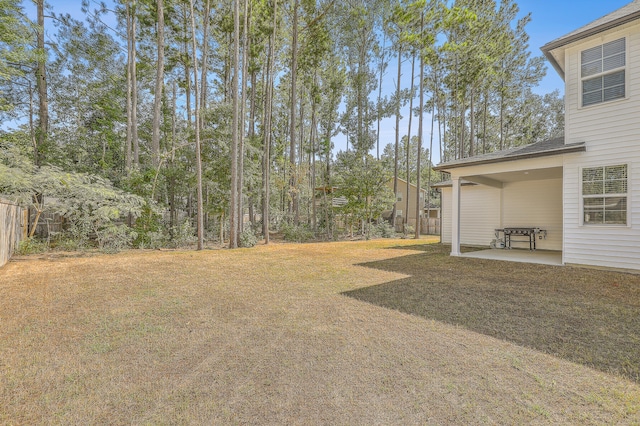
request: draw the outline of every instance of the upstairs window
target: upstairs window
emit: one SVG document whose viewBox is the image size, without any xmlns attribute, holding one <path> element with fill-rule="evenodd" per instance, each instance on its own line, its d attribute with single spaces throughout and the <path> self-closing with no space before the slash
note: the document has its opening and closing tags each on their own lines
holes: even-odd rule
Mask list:
<svg viewBox="0 0 640 426">
<path fill-rule="evenodd" d="M 616 165 L 612 166 L 585 168 L 582 171 L 582 187 L 584 224 L 610 224 L 627 225 L 627 165 Z"/>
<path fill-rule="evenodd" d="M 625 84 L 626 48 L 625 37 L 617 40 L 594 47 L 581 52 L 582 103 L 583 107 L 622 98 L 625 98 Z"/>
</svg>

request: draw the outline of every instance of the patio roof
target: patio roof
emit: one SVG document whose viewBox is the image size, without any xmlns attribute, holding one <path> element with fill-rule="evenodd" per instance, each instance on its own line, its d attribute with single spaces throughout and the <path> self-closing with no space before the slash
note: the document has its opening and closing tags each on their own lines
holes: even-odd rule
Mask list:
<svg viewBox="0 0 640 426">
<path fill-rule="evenodd" d="M 542 51 L 560 75 L 564 78 L 564 71 L 562 66 L 551 53 L 551 51 L 558 48 L 591 36 L 625 24 L 632 21 L 640 18 L 640 0 L 634 0 L 634 1 L 582 27 L 571 32 L 548 43 L 541 47 Z"/>
<path fill-rule="evenodd" d="M 456 160 L 439 164 L 433 168 L 434 170 L 445 171 L 456 168 L 486 164 L 514 161 L 523 159 L 541 157 L 578 152 L 586 151 L 586 147 L 584 142 L 568 144 L 564 144 L 564 136 L 528 145 L 471 157 Z"/>
</svg>

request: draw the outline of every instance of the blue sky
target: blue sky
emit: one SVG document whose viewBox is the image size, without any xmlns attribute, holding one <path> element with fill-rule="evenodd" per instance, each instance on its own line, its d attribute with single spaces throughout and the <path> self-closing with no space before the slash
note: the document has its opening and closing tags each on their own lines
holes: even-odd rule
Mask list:
<svg viewBox="0 0 640 426">
<path fill-rule="evenodd" d="M 527 27 L 527 31 L 530 36 L 530 47 L 534 55 L 541 54 L 539 48 L 548 42 L 585 25 L 631 2 L 631 0 L 583 0 L 579 1 L 553 0 L 516 0 L 520 8 L 522 16 L 528 12 L 532 13 L 532 20 Z M 542 94 L 550 92 L 557 88 L 564 94 L 563 81 L 557 74 L 549 64 L 547 75 L 535 92 Z"/>
</svg>

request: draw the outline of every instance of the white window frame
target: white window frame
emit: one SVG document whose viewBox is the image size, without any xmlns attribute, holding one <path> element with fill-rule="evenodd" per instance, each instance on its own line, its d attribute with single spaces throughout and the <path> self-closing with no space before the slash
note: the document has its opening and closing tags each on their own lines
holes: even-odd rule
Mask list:
<svg viewBox="0 0 640 426">
<path fill-rule="evenodd" d="M 580 84 L 579 88 L 580 104 L 583 108 L 591 107 L 607 103 L 626 99 L 628 95 L 628 88 L 629 90 L 627 63 L 628 65 L 627 42 L 626 37 L 622 37 L 581 51 L 579 57 L 579 62 Z M 621 41 L 624 43 L 624 49 L 622 57 L 622 65 L 615 67 L 606 68 L 606 60 L 617 57 L 621 52 L 608 55 L 605 52 L 605 48 Z M 601 84 L 599 89 L 593 90 L 589 93 L 597 93 L 599 90 L 602 100 L 585 104 L 585 83 L 596 80 L 601 78 Z M 623 95 L 607 100 L 605 98 L 605 91 L 622 85 L 623 89 Z M 609 86 L 605 86 L 605 79 L 619 73 L 623 74 L 623 84 L 613 84 Z M 601 54 L 599 58 L 583 63 L 583 55 L 590 51 L 597 51 L 597 49 L 601 49 Z M 590 64 L 599 66 L 600 70 L 583 76 L 584 66 Z"/>
<path fill-rule="evenodd" d="M 401 209 L 397 209 L 396 212 L 396 217 L 404 217 L 402 216 L 403 212 Z"/>
<path fill-rule="evenodd" d="M 588 227 L 630 227 L 630 197 L 631 191 L 630 187 L 631 183 L 630 170 L 629 164 L 625 163 L 619 164 L 607 164 L 600 166 L 584 167 L 580 168 L 580 225 Z M 602 169 L 603 177 L 603 185 L 606 185 L 606 169 L 609 167 L 617 167 L 621 166 L 626 166 L 626 193 L 607 193 L 603 186 L 603 192 L 596 194 L 584 194 L 584 171 L 591 169 Z M 625 223 L 606 223 L 603 218 L 603 222 L 591 222 L 586 220 L 585 203 L 585 199 L 594 199 L 601 198 L 605 199 L 610 198 L 625 198 L 626 212 Z"/>
<path fill-rule="evenodd" d="M 403 193 L 400 191 L 398 191 L 396 195 L 396 200 L 397 202 L 401 202 L 403 199 Z"/>
</svg>

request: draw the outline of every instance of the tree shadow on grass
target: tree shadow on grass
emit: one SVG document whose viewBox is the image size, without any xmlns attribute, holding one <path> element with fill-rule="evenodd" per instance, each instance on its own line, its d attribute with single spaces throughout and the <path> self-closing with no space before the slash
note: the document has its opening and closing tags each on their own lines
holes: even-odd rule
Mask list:
<svg viewBox="0 0 640 426">
<path fill-rule="evenodd" d="M 401 247 L 424 252 L 360 265 L 410 275 L 408 278 L 342 293 L 350 297 L 384 307 L 459 326 L 490 336 L 503 339 L 606 372 L 618 374 L 640 383 L 640 276 L 609 271 L 464 258 L 449 257 L 449 247 L 439 244 Z"/>
</svg>

